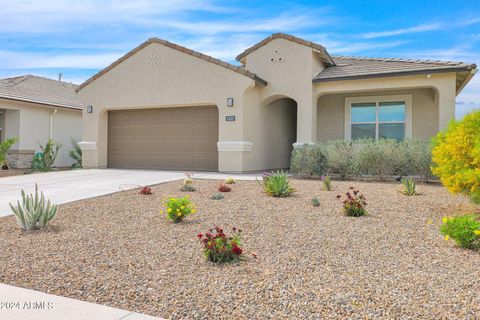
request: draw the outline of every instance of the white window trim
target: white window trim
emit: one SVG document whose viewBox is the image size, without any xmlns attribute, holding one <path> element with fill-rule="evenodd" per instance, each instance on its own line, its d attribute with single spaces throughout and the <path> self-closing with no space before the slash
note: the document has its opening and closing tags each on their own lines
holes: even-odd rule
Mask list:
<svg viewBox="0 0 480 320">
<path fill-rule="evenodd" d="M 374 96 L 348 97 L 345 98 L 345 107 L 344 134 L 346 140 L 351 140 L 351 105 L 354 103 L 361 103 L 374 102 L 378 106 L 378 103 L 383 102 L 387 102 L 404 101 L 406 110 L 405 119 L 405 138 L 412 138 L 412 96 L 410 93 L 405 95 L 396 95 Z M 374 124 L 378 124 L 378 108 L 377 109 L 377 120 Z M 390 123 L 396 123 L 391 121 Z M 402 121 L 397 123 L 403 123 Z M 378 132 L 378 129 L 375 131 Z"/>
</svg>

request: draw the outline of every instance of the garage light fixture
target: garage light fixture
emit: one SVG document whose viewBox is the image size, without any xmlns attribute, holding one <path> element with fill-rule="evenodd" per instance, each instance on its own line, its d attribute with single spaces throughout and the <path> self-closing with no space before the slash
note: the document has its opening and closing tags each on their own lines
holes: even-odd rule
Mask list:
<svg viewBox="0 0 480 320">
<path fill-rule="evenodd" d="M 233 107 L 234 103 L 234 99 L 232 98 L 227 98 L 227 107 Z"/>
<path fill-rule="evenodd" d="M 87 105 L 87 113 L 92 113 L 93 111 L 93 106 L 89 105 L 88 107 Z"/>
</svg>

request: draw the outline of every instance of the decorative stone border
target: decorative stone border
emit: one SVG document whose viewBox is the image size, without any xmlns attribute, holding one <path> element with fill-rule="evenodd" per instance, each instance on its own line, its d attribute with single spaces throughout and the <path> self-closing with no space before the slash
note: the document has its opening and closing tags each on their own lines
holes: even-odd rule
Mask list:
<svg viewBox="0 0 480 320">
<path fill-rule="evenodd" d="M 30 168 L 32 167 L 32 163 L 35 152 L 34 150 L 9 150 L 6 157 L 8 162 L 9 162 L 11 168 L 16 169 L 23 169 Z"/>
</svg>

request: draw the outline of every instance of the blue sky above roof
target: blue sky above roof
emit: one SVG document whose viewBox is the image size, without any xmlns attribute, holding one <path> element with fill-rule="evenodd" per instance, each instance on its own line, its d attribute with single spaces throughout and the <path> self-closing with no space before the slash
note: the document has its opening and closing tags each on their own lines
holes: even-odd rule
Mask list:
<svg viewBox="0 0 480 320">
<path fill-rule="evenodd" d="M 131 1 L 97 0 L 72 1 L 66 0 L 1 0 L 0 21 L 0 78 L 30 73 L 55 78 L 61 71 L 65 80 L 80 83 L 150 37 L 159 37 L 233 63 L 234 57 L 250 46 L 275 32 L 283 32 L 323 44 L 332 55 L 343 55 L 451 60 L 480 63 L 480 3 L 476 1 L 376 1 L 232 1 L 194 0 L 135 0 Z M 457 100 L 457 115 L 461 115 L 475 107 L 480 107 L 480 75 L 476 75 Z"/>
</svg>

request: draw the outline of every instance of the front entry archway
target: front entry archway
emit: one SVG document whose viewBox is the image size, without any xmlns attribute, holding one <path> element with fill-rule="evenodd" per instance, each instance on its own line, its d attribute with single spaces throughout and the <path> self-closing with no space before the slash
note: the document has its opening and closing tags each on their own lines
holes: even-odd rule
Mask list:
<svg viewBox="0 0 480 320">
<path fill-rule="evenodd" d="M 290 158 L 294 143 L 297 141 L 297 104 L 295 100 L 287 97 L 283 97 L 272 101 L 263 106 L 265 109 L 265 116 L 264 135 L 266 139 L 266 150 L 265 151 L 268 158 L 269 167 L 272 169 L 288 169 L 290 165 Z"/>
</svg>

